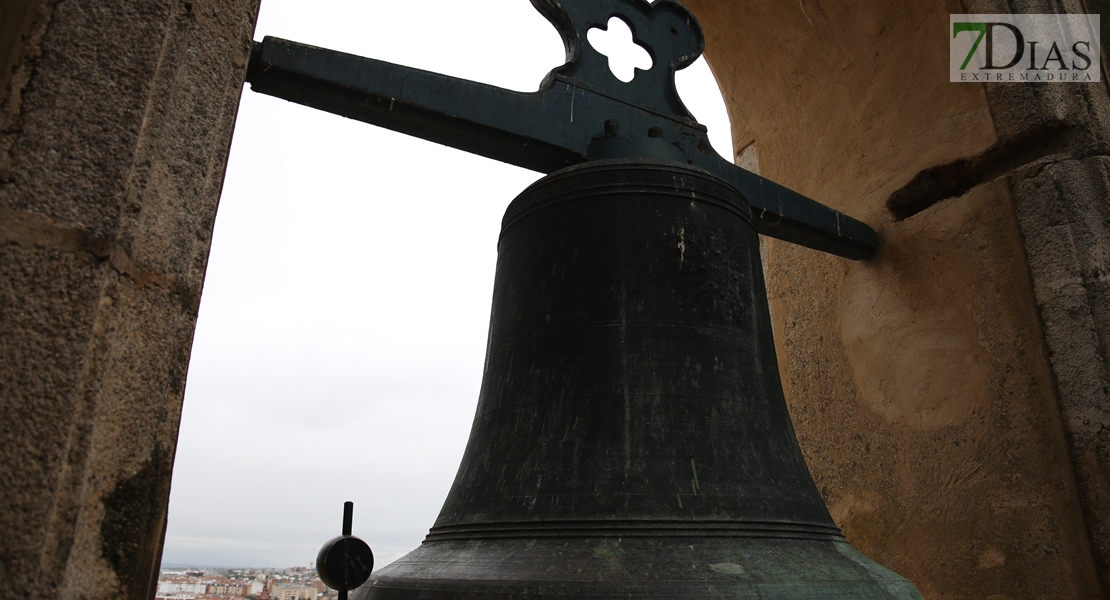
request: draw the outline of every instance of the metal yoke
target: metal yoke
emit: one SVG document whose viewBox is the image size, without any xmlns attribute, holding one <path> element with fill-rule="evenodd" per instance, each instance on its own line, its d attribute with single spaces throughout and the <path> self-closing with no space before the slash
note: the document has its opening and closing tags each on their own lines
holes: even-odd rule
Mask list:
<svg viewBox="0 0 1110 600">
<path fill-rule="evenodd" d="M 533 0 L 532 4 L 558 29 L 566 50 L 566 63 L 548 74 L 537 92 L 525 93 L 271 37 L 254 43 L 247 75 L 252 90 L 446 145 L 546 174 L 579 163 L 602 159 L 627 158 L 664 159 L 692 165 L 720 177 L 737 189 L 751 205 L 754 225 L 759 233 L 852 259 L 869 258 L 878 248 L 878 237 L 869 226 L 723 159 L 710 145 L 705 129 L 682 104 L 674 84 L 675 72 L 693 63 L 704 50 L 704 37 L 699 24 L 683 5 L 671 0 Z M 630 26 L 635 43 L 646 49 L 654 62 L 648 71 L 637 69 L 633 81 L 623 83 L 610 73 L 607 59 L 586 41 L 586 33 L 594 27 L 604 30 L 614 15 Z"/>
</svg>

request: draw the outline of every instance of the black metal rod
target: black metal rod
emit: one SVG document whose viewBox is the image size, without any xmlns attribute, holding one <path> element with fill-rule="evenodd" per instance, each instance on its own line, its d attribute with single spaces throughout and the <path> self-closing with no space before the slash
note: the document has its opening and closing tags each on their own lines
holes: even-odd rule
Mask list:
<svg viewBox="0 0 1110 600">
<path fill-rule="evenodd" d="M 342 528 L 342 535 L 346 536 L 350 536 L 352 533 L 353 509 L 353 501 L 346 501 L 344 504 L 343 523 Z"/>
</svg>

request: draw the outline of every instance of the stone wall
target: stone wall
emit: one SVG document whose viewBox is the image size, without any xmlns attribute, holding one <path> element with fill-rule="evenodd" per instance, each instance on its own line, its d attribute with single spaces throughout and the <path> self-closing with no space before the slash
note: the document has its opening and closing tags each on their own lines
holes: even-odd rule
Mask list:
<svg viewBox="0 0 1110 600">
<path fill-rule="evenodd" d="M 688 0 L 707 32 L 707 57 L 727 99 L 739 159 L 768 177 L 872 224 L 879 232 L 883 248 L 869 261 L 849 262 L 770 239 L 764 243 L 770 300 L 784 386 L 802 449 L 833 516 L 857 549 L 911 579 L 928 599 L 1101 598 L 1110 589 L 1108 476 L 1110 428 L 1106 357 L 1110 315 L 1105 282 L 1110 220 L 1107 216 L 1106 85 L 949 84 L 945 32 L 951 12 L 1086 12 L 1078 3 L 904 2 L 801 1 L 797 3 Z"/>
<path fill-rule="evenodd" d="M 182 396 L 215 213 L 259 0 L 14 0 L 0 5 L 0 262 L 0 512 L 0 598 L 151 598 L 159 562 Z"/>
</svg>

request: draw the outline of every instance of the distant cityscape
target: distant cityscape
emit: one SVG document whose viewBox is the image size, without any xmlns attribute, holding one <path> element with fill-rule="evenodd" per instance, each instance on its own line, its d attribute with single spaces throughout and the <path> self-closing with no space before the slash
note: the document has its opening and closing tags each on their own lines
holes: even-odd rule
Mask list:
<svg viewBox="0 0 1110 600">
<path fill-rule="evenodd" d="M 338 596 L 338 592 L 329 588 L 318 578 L 315 569 L 301 567 L 284 569 L 264 568 L 209 569 L 205 568 L 161 568 L 155 600 L 224 600 L 244 598 L 258 600 L 316 600 L 320 598 L 334 598 Z"/>
</svg>

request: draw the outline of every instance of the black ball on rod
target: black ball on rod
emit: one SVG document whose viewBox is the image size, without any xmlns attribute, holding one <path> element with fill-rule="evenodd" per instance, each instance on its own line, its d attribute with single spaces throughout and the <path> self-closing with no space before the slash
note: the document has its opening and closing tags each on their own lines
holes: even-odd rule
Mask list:
<svg viewBox="0 0 1110 600">
<path fill-rule="evenodd" d="M 326 542 L 318 553 L 316 564 L 318 576 L 326 585 L 339 592 L 339 600 L 347 600 L 347 592 L 363 584 L 370 576 L 374 563 L 373 554 L 369 546 L 361 539 L 351 535 L 353 516 L 353 502 L 347 501 L 344 505 L 342 535 L 333 538 Z"/>
</svg>

